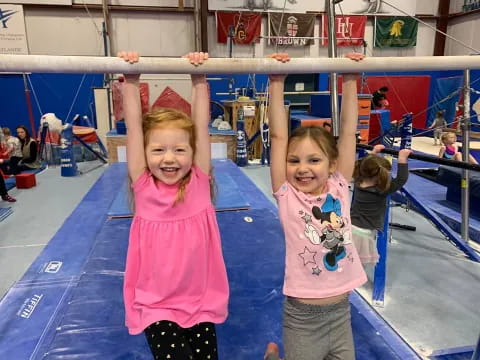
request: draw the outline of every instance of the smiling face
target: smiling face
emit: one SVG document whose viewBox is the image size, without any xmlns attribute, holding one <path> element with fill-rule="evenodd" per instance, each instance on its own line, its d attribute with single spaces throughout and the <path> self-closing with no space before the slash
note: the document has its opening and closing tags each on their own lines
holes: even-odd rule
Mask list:
<svg viewBox="0 0 480 360">
<path fill-rule="evenodd" d="M 329 175 L 335 171 L 336 167 L 336 161 L 330 161 L 327 155 L 320 148 L 316 142 L 309 137 L 291 140 L 287 155 L 287 167 L 286 174 L 287 180 L 296 190 L 314 195 L 318 195 L 324 192 Z"/>
<path fill-rule="evenodd" d="M 185 130 L 172 127 L 151 129 L 148 135 L 148 139 L 145 150 L 147 165 L 150 171 L 155 178 L 169 185 L 172 185 L 177 183 L 189 173 L 193 163 L 193 150 L 190 144 L 190 134 Z"/>
<path fill-rule="evenodd" d="M 24 140 L 26 137 L 26 133 L 24 129 L 20 127 L 15 130 L 17 130 L 17 134 L 19 139 Z"/>
</svg>

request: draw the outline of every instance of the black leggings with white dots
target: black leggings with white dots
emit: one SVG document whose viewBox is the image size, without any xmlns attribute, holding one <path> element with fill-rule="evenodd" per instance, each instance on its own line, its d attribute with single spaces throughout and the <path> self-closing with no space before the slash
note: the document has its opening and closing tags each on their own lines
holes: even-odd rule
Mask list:
<svg viewBox="0 0 480 360">
<path fill-rule="evenodd" d="M 216 336 L 214 324 L 206 322 L 198 324 L 190 328 L 183 328 L 174 322 L 168 321 L 160 321 L 152 324 L 145 329 L 145 334 L 152 353 L 155 359 L 188 360 L 218 360 Z"/>
</svg>

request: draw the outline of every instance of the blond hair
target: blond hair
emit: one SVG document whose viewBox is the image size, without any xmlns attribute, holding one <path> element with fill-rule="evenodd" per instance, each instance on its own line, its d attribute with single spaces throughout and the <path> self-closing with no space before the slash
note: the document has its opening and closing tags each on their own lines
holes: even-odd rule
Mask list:
<svg viewBox="0 0 480 360">
<path fill-rule="evenodd" d="M 338 158 L 338 151 L 336 141 L 332 134 L 322 127 L 310 126 L 304 127 L 299 127 L 294 130 L 291 135 L 288 141 L 288 147 L 290 147 L 293 142 L 302 140 L 308 138 L 315 142 L 322 152 L 326 154 L 330 162 L 336 161 Z"/>
<path fill-rule="evenodd" d="M 390 173 L 391 169 L 391 163 L 383 157 L 377 155 L 371 154 L 359 160 L 355 163 L 355 167 L 353 176 L 356 186 L 366 180 L 372 179 L 376 179 L 376 184 L 380 191 L 383 192 L 387 191 L 389 189 L 391 182 L 391 177 Z"/>
<path fill-rule="evenodd" d="M 442 132 L 441 139 L 442 143 L 446 143 L 445 142 L 450 134 L 454 134 L 453 135 L 455 138 L 455 142 L 456 140 L 456 134 L 452 132 L 444 132 L 443 134 Z"/>
</svg>

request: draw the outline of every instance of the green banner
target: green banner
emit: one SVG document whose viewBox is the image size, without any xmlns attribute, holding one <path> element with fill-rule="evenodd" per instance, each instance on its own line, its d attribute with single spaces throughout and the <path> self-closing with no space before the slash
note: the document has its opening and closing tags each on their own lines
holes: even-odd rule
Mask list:
<svg viewBox="0 0 480 360">
<path fill-rule="evenodd" d="M 412 47 L 416 46 L 417 33 L 418 29 L 418 23 L 415 19 L 408 17 L 376 17 L 375 36 L 375 47 L 383 48 L 390 47 Z"/>
</svg>

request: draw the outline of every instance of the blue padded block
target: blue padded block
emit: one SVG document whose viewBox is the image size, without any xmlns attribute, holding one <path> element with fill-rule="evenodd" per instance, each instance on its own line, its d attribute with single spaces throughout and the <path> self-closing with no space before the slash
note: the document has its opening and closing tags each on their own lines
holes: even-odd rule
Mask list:
<svg viewBox="0 0 480 360">
<path fill-rule="evenodd" d="M 261 193 L 256 185 L 249 179 L 247 175 L 237 167 L 237 165 L 230 160 L 226 159 L 227 160 L 216 160 L 212 161 L 215 169 L 218 173 L 228 174 L 234 181 L 238 189 L 241 189 L 244 198 L 249 205 L 251 209 L 260 209 L 267 208 L 272 210 L 276 213 L 278 208 Z"/>
<path fill-rule="evenodd" d="M 464 242 L 459 233 L 455 232 L 438 214 L 438 206 L 444 202 L 445 202 L 445 194 L 446 190 L 444 186 L 414 174 L 410 174 L 408 181 L 403 187 L 402 194 L 407 195 L 402 197 L 401 201 L 405 201 L 405 197 L 409 198 L 412 202 L 414 207 L 429 218 L 437 227 L 449 237 L 451 241 L 455 243 L 457 247 L 461 249 L 469 258 L 476 261 L 480 261 L 480 257 L 469 245 Z M 472 227 L 470 227 L 470 232 L 472 231 Z M 428 188 L 428 192 L 424 190 Z M 448 212 L 444 210 L 443 213 Z"/>
<path fill-rule="evenodd" d="M 247 209 L 251 206 L 245 199 L 244 192 L 239 189 L 236 183 L 229 174 L 219 170 L 214 166 L 214 175 L 217 187 L 217 198 L 215 204 L 216 211 L 221 211 L 243 209 Z M 120 191 L 111 205 L 107 214 L 110 217 L 132 217 L 132 212 L 129 205 L 129 197 L 126 185 L 120 187 Z"/>
<path fill-rule="evenodd" d="M 331 118 L 331 113 L 330 94 L 315 94 L 311 95 L 310 106 L 310 111 L 311 115 L 316 116 L 322 118 Z M 341 109 L 342 96 L 343 95 L 339 94 L 338 99 L 338 105 Z"/>
<path fill-rule="evenodd" d="M 0 303 L 0 334 L 0 359 L 40 359 L 42 354 L 39 350 L 41 343 L 48 340 L 54 331 L 57 324 L 61 317 L 62 311 L 67 304 L 66 301 L 70 289 L 73 284 L 67 281 L 50 284 L 23 285 L 18 284 L 11 288 Z"/>
<path fill-rule="evenodd" d="M 16 186 L 16 182 L 15 177 L 10 177 L 6 179 L 5 180 L 5 185 L 8 192 L 10 190 Z"/>
<path fill-rule="evenodd" d="M 125 168 L 112 163 L 85 196 L 78 206 L 66 220 L 59 230 L 29 268 L 21 280 L 22 282 L 33 281 L 56 281 L 60 279 L 68 279 L 78 276 L 87 259 L 95 240 L 95 236 L 105 221 L 108 208 L 115 195 L 112 189 L 118 188 L 124 181 L 126 174 Z M 62 263 L 57 272 L 51 270 L 51 263 L 55 264 Z"/>
<path fill-rule="evenodd" d="M 444 185 L 448 188 L 447 195 L 447 200 L 461 204 L 461 189 L 462 169 L 459 169 L 446 166 L 440 166 L 438 169 L 437 180 L 440 184 Z M 480 216 L 480 174 L 474 171 L 470 171 L 469 174 L 470 201 L 471 211 Z"/>
</svg>

